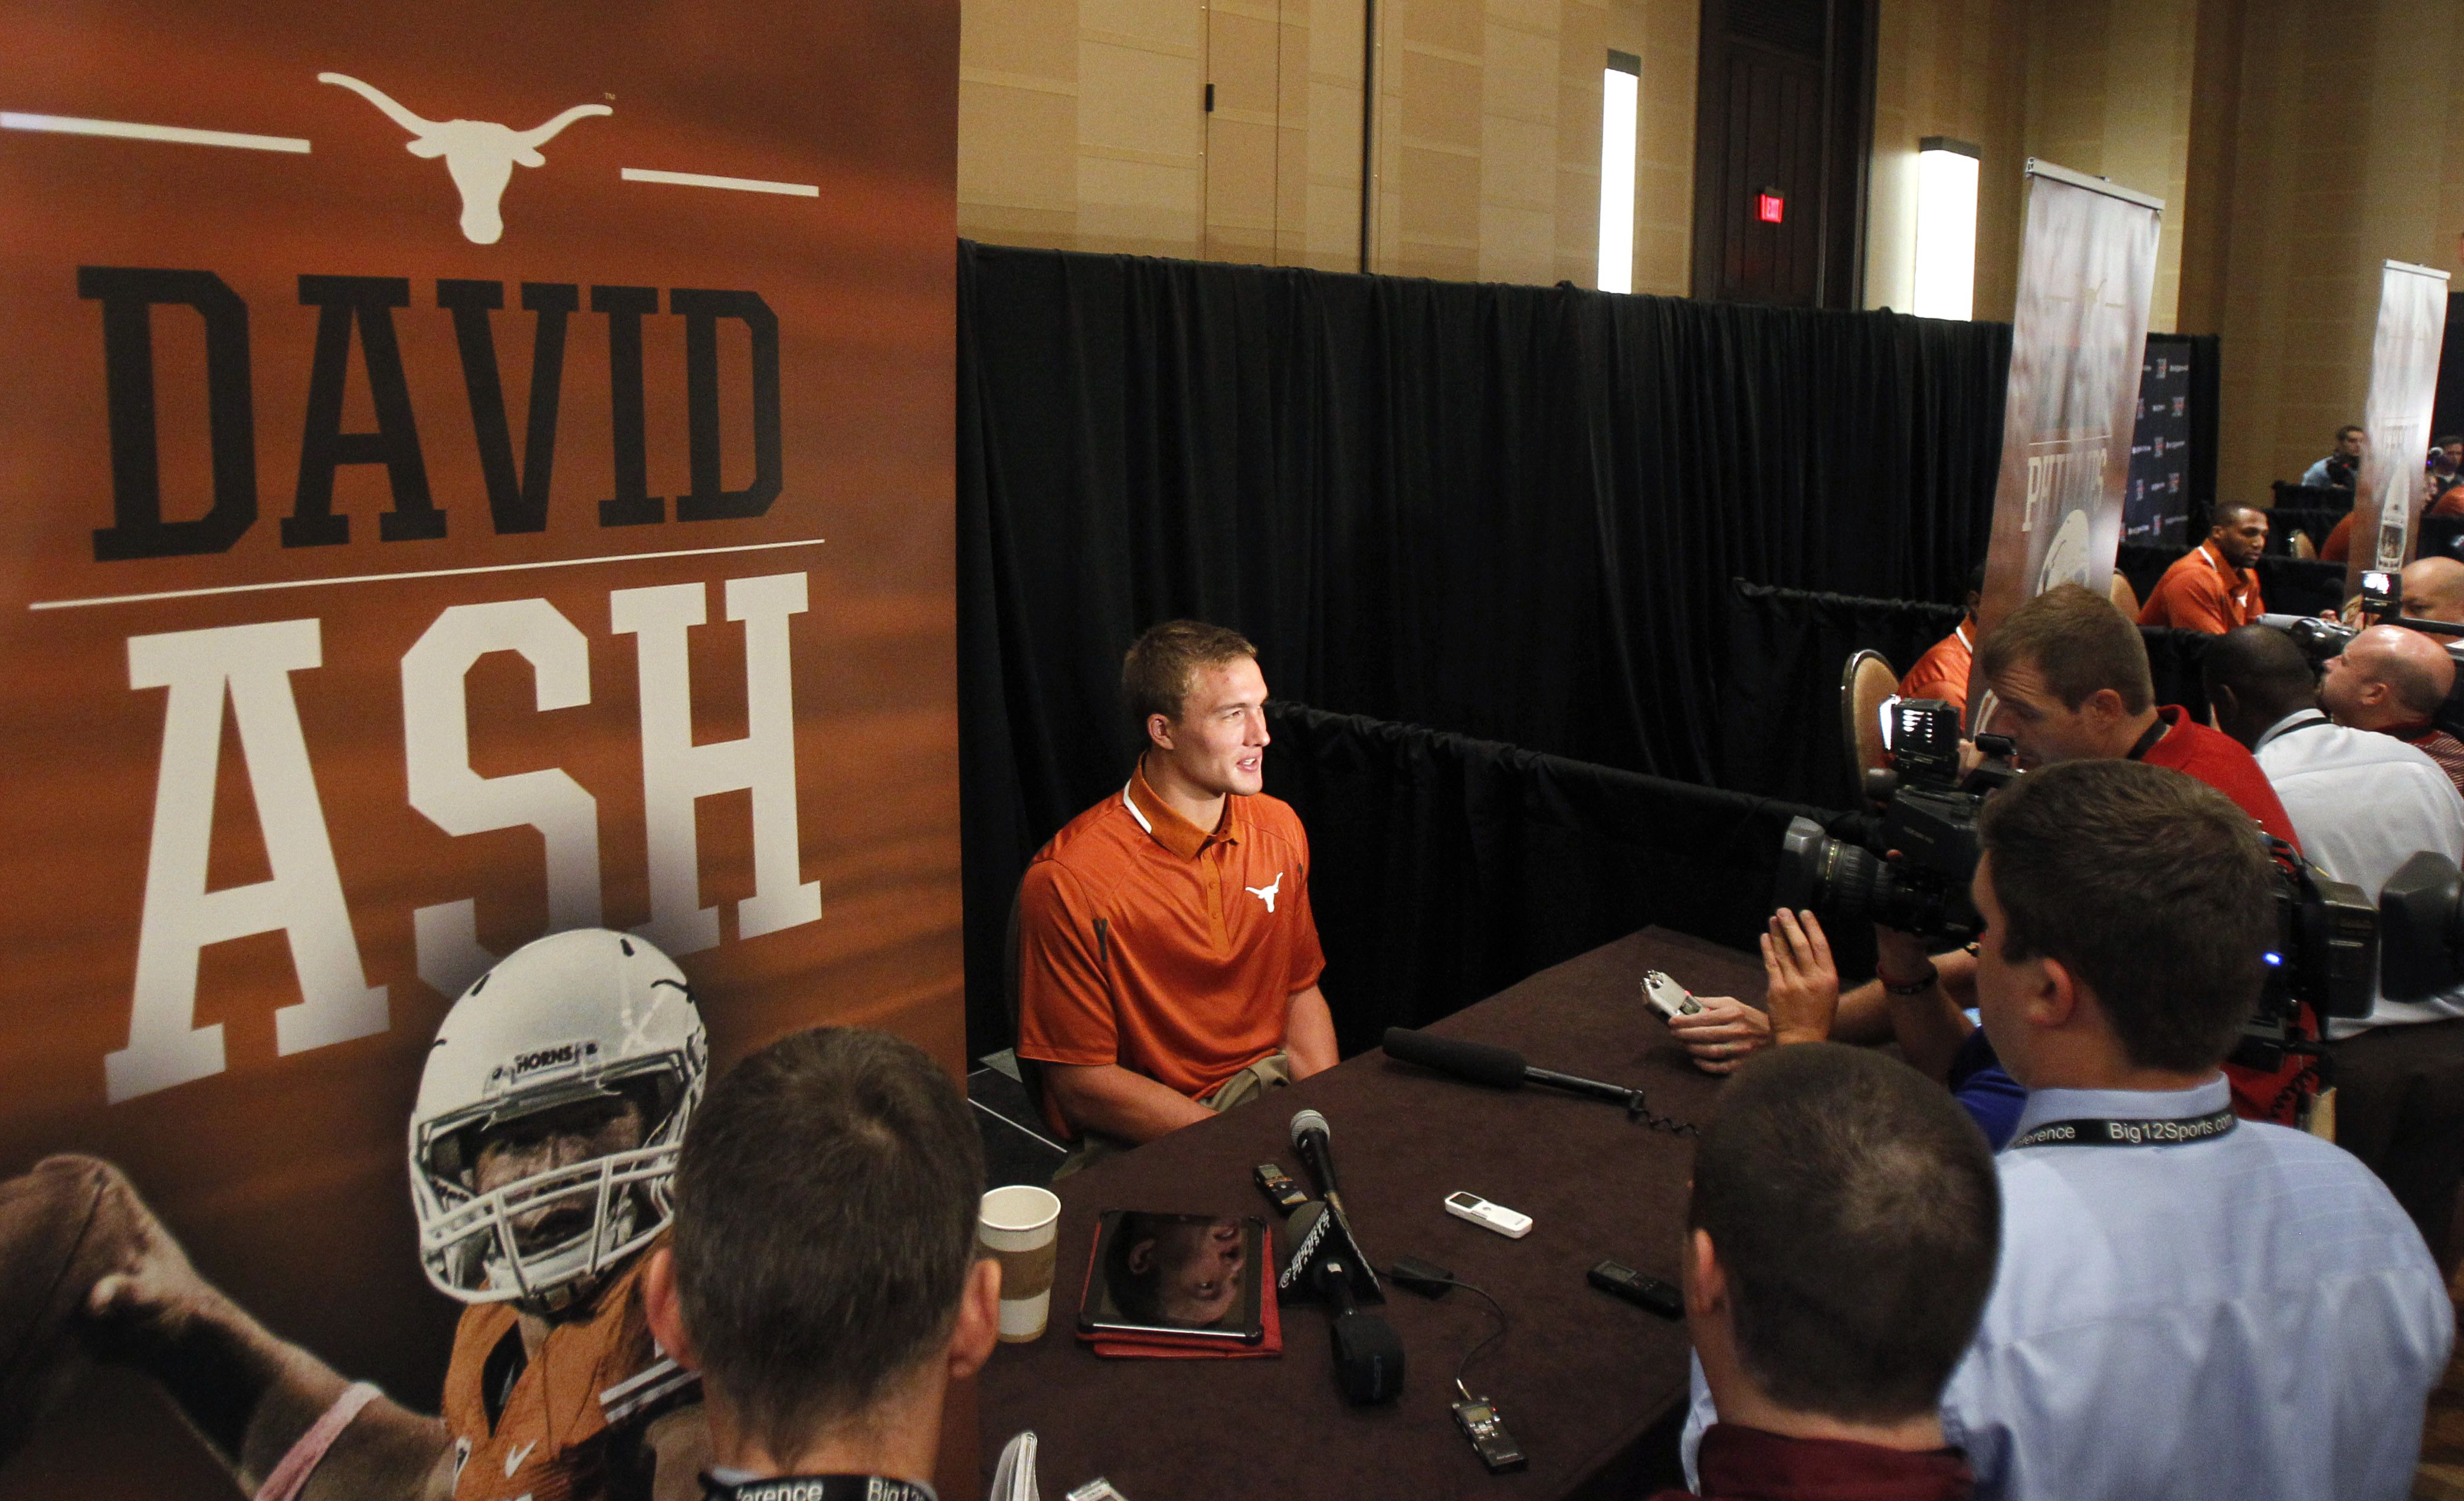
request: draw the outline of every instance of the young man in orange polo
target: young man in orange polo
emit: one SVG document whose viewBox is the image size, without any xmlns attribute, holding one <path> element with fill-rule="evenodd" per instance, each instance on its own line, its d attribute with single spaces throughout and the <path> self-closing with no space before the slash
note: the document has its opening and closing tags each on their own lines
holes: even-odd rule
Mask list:
<svg viewBox="0 0 2464 1501">
<path fill-rule="evenodd" d="M 1145 747 L 1126 786 L 1068 823 L 1032 861 L 1020 890 L 1020 1057 L 1042 1063 L 1046 1115 L 1081 1147 L 1065 1171 L 1110 1148 L 1148 1141 L 1337 1062 L 1331 1017 L 1317 984 L 1324 963 L 1309 901 L 1308 838 L 1290 806 L 1262 793 L 1267 690 L 1251 644 L 1231 630 L 1193 621 L 1172 621 L 1151 629 L 1126 653 L 1122 688 Z"/>
</svg>

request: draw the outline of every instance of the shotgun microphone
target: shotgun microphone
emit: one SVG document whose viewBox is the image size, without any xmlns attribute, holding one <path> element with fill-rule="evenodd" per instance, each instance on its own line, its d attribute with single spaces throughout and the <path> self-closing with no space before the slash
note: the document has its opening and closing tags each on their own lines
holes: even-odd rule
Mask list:
<svg viewBox="0 0 2464 1501">
<path fill-rule="evenodd" d="M 1409 1028 L 1391 1027 L 1384 1033 L 1383 1048 L 1390 1057 L 1472 1082 L 1510 1091 L 1528 1082 L 1609 1100 L 1633 1110 L 1640 1108 L 1640 1091 L 1529 1066 L 1520 1053 L 1507 1048 L 1440 1036 Z"/>
</svg>

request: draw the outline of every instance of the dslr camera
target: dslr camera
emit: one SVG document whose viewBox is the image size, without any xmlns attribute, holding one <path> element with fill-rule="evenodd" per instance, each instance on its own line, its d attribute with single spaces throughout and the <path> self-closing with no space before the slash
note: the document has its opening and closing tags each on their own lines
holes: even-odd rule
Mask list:
<svg viewBox="0 0 2464 1501">
<path fill-rule="evenodd" d="M 1982 850 L 1976 825 L 1985 798 L 2013 777 L 2009 739 L 1990 735 L 1977 738 L 1987 761 L 1961 777 L 1961 713 L 1940 699 L 1901 699 L 1888 705 L 1885 740 L 1892 768 L 1867 772 L 1864 791 L 1880 811 L 1840 814 L 1825 826 L 1803 816 L 1793 818 L 1784 835 L 1776 897 L 1783 907 L 1814 909 L 1826 917 L 1870 920 L 1939 944 L 1966 943 L 1982 930 L 1968 890 Z"/>
</svg>

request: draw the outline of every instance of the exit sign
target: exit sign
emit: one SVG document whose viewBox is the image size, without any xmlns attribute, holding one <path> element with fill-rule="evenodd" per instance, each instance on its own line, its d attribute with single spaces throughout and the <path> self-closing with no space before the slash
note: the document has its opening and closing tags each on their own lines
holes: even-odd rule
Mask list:
<svg viewBox="0 0 2464 1501">
<path fill-rule="evenodd" d="M 1767 189 L 1759 193 L 1757 200 L 1757 215 L 1760 222 L 1778 225 L 1784 221 L 1785 196 L 1778 189 Z"/>
</svg>

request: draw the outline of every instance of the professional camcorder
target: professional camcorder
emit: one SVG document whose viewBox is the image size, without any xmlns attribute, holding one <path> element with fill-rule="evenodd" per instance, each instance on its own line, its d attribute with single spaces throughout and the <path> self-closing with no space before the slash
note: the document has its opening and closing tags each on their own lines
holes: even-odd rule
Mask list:
<svg viewBox="0 0 2464 1501">
<path fill-rule="evenodd" d="M 1980 736 L 1977 744 L 1988 760 L 1962 779 L 1959 711 L 1940 700 L 1896 700 L 1887 707 L 1887 744 L 1892 769 L 1867 772 L 1864 790 L 1881 811 L 1839 815 L 1826 827 L 1803 816 L 1793 819 L 1784 836 L 1776 898 L 1782 907 L 1814 909 L 1825 916 L 1870 920 L 1931 941 L 1957 944 L 1974 938 L 1982 924 L 1969 897 L 1969 885 L 1981 851 L 1976 821 L 1987 795 L 2012 779 L 2011 744 L 2004 737 Z"/>
</svg>

